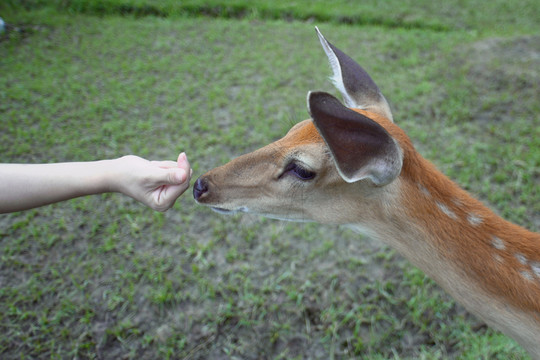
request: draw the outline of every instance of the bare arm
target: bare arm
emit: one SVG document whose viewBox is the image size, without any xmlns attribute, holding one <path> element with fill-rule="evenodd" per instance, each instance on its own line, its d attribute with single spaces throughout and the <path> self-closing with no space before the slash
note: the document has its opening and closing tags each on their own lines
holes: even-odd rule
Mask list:
<svg viewBox="0 0 540 360">
<path fill-rule="evenodd" d="M 189 181 L 191 174 L 190 166 L 186 156 L 182 152 L 176 161 L 149 161 L 136 156 L 126 156 L 118 159 L 89 162 L 56 163 L 52 164 L 0 164 L 0 213 L 24 210 L 81 196 L 109 192 L 120 192 L 133 198 L 158 211 L 164 211 L 173 206 L 175 201 L 189 186 Z"/>
</svg>

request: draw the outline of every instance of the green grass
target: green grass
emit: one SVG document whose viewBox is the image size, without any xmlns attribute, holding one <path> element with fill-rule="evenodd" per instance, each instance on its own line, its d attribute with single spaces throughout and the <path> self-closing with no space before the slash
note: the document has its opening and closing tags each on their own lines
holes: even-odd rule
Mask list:
<svg viewBox="0 0 540 360">
<path fill-rule="evenodd" d="M 313 224 L 292 224 L 248 216 L 223 217 L 195 204 L 187 192 L 173 209 L 164 214 L 155 213 L 128 198 L 113 194 L 83 198 L 25 212 L 0 216 L 0 358 L 55 358 L 210 359 L 214 358 L 323 359 L 359 358 L 364 359 L 529 359 L 515 343 L 469 315 L 430 280 L 390 250 L 343 229 Z M 250 12 L 250 16 L 194 17 L 190 14 L 138 18 L 117 16 L 114 8 L 104 17 L 89 16 L 96 12 L 55 6 L 97 3 L 74 1 L 28 11 L 14 5 L 1 17 L 23 31 L 12 31 L 0 41 L 0 149 L 4 162 L 43 162 L 85 160 L 115 157 L 130 153 L 154 159 L 174 158 L 181 151 L 187 151 L 196 175 L 282 136 L 292 124 L 307 117 L 305 98 L 308 89 L 335 92 L 327 79 L 330 71 L 310 23 Z M 417 8 L 407 2 L 399 12 L 385 12 L 383 4 L 373 6 L 368 16 L 394 22 L 405 13 L 399 26 L 358 26 L 340 24 L 339 15 L 351 11 L 348 1 L 327 9 L 317 2 L 301 7 L 289 2 L 252 2 L 253 9 L 268 8 L 280 15 L 288 5 L 300 13 L 292 19 L 319 11 L 331 21 L 317 24 L 329 39 L 367 68 L 392 104 L 396 120 L 414 140 L 421 153 L 436 163 L 442 170 L 510 220 L 537 231 L 540 226 L 540 141 L 537 49 L 540 40 L 530 25 L 537 20 L 534 13 L 523 14 L 520 6 L 498 8 L 495 1 L 480 13 L 463 6 Z M 169 3 L 162 0 L 151 5 L 165 8 Z M 129 0 L 109 4 L 144 4 Z M 407 26 L 407 21 L 431 26 Z M 499 18 L 502 30 L 493 25 Z"/>
<path fill-rule="evenodd" d="M 58 9 L 69 12 L 103 15 L 116 14 L 142 16 L 148 15 L 166 17 L 205 16 L 227 18 L 259 18 L 273 20 L 303 20 L 361 25 L 377 25 L 392 28 L 400 27 L 407 28 L 418 28 L 437 31 L 467 30 L 495 32 L 505 34 L 512 32 L 535 31 L 540 20 L 537 0 L 528 0 L 511 2 L 500 0 L 486 2 L 454 0 L 442 2 L 410 0 L 405 1 L 401 0 L 369 1 L 329 0 L 278 0 L 270 2 L 266 0 L 186 0 L 182 1 L 170 0 L 73 0 L 69 1 L 59 0 L 7 0 L 5 7 L 16 8 L 34 8 L 40 6 L 53 6 Z"/>
</svg>

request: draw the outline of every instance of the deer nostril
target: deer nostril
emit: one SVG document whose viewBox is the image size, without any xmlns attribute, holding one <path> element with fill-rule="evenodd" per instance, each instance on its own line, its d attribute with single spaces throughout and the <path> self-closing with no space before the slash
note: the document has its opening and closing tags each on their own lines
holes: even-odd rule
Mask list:
<svg viewBox="0 0 540 360">
<path fill-rule="evenodd" d="M 196 181 L 193 188 L 193 195 L 195 200 L 200 200 L 201 196 L 208 192 L 208 185 L 207 181 L 203 178 L 199 177 Z"/>
</svg>

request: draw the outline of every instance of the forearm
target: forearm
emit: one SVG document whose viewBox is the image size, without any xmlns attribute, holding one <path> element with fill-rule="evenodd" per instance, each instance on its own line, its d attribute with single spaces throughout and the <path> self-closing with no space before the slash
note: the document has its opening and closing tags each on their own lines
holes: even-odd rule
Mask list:
<svg viewBox="0 0 540 360">
<path fill-rule="evenodd" d="M 175 200 L 189 187 L 189 180 L 191 176 L 191 169 L 185 153 L 181 153 L 176 161 L 149 161 L 133 155 L 124 156 L 118 159 L 89 162 L 60 163 L 31 165 L 19 164 L 0 164 L 0 213 L 19 211 L 53 203 L 81 196 L 109 192 L 120 192 L 137 200 L 153 209 L 160 211 L 165 211 L 174 205 Z"/>
<path fill-rule="evenodd" d="M 96 194 L 111 191 L 116 191 L 112 182 L 114 178 L 114 160 L 104 160 L 102 161 L 27 165 L 23 164 L 0 164 L 0 213 L 24 210 L 85 195 Z"/>
</svg>

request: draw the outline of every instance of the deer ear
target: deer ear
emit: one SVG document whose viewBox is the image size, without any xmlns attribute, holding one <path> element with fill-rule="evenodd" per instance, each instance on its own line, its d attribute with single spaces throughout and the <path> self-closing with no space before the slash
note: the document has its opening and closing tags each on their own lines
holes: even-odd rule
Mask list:
<svg viewBox="0 0 540 360">
<path fill-rule="evenodd" d="M 371 111 L 384 116 L 393 122 L 393 117 L 388 103 L 373 80 L 362 67 L 347 55 L 326 40 L 316 26 L 316 31 L 322 46 L 327 56 L 333 72 L 331 79 L 337 89 L 341 92 L 346 106 L 354 108 L 358 108 Z"/>
<path fill-rule="evenodd" d="M 321 92 L 309 92 L 308 97 L 308 108 L 316 127 L 330 149 L 338 170 L 343 179 L 350 183 L 369 178 L 376 186 L 382 186 L 390 183 L 400 174 L 403 161 L 403 157 L 401 149 L 397 143 L 383 127 L 373 120 L 342 105 L 339 100 L 327 93 Z"/>
</svg>

